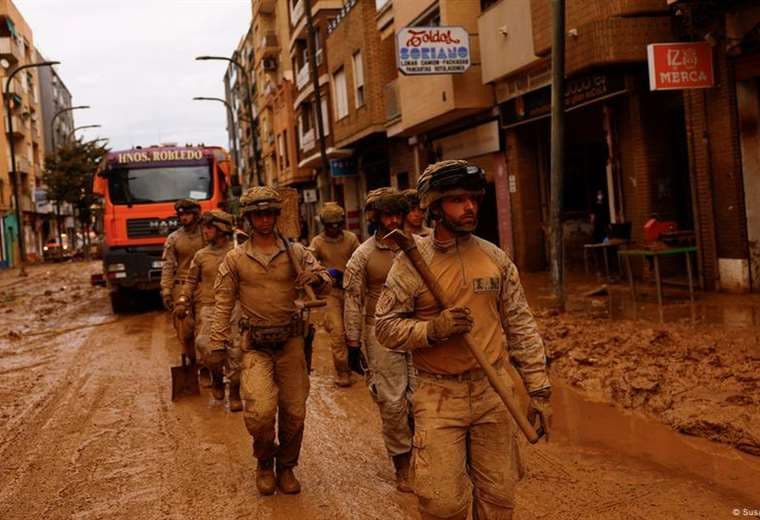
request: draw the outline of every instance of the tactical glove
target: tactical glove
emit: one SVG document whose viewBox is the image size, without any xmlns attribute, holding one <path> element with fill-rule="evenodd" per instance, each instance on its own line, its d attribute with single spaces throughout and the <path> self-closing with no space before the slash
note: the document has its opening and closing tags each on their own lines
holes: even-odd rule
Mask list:
<svg viewBox="0 0 760 520">
<path fill-rule="evenodd" d="M 171 312 L 173 309 L 173 300 L 171 291 L 163 291 L 161 294 L 162 299 L 165 309 Z"/>
<path fill-rule="evenodd" d="M 453 307 L 442 312 L 434 319 L 427 322 L 427 334 L 428 340 L 434 343 L 444 341 L 454 336 L 466 334 L 473 328 L 473 321 L 468 307 Z"/>
<path fill-rule="evenodd" d="M 549 441 L 552 424 L 552 417 L 553 413 L 550 401 L 550 392 L 542 391 L 532 396 L 528 408 L 528 420 L 533 425 L 536 430 L 543 429 L 547 442 Z"/>
<path fill-rule="evenodd" d="M 349 346 L 348 349 L 348 366 L 350 370 L 362 376 L 368 371 L 368 364 L 365 357 L 362 352 L 361 348 L 357 347 Z"/>
</svg>

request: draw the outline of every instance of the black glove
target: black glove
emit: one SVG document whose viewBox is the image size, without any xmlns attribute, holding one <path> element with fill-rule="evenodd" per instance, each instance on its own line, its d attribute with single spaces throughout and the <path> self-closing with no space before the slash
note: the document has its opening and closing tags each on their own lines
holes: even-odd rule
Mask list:
<svg viewBox="0 0 760 520">
<path fill-rule="evenodd" d="M 350 370 L 362 376 L 367 372 L 368 368 L 368 364 L 364 355 L 359 347 L 348 347 L 348 365 Z"/>
</svg>

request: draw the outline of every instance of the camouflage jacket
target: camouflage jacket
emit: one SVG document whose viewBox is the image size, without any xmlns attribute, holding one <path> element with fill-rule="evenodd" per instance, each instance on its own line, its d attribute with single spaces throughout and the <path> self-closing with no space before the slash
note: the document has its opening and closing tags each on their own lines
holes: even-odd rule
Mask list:
<svg viewBox="0 0 760 520">
<path fill-rule="evenodd" d="M 162 260 L 163 260 L 161 279 L 161 289 L 162 293 L 167 293 L 172 291 L 177 281 L 182 280 L 186 277 L 193 257 L 197 251 L 204 247 L 204 243 L 201 231 L 201 225 L 196 225 L 193 231 L 188 232 L 183 226 L 173 232 L 168 236 L 164 245 Z"/>
<path fill-rule="evenodd" d="M 545 348 L 526 300 L 516 267 L 504 251 L 489 242 L 473 236 L 443 244 L 431 237 L 414 237 L 419 251 L 449 299 L 449 306 L 469 306 L 475 323 L 468 337 L 482 350 L 489 361 L 494 364 L 508 356 L 520 374 L 529 392 L 550 388 L 547 370 Z M 376 333 L 382 344 L 391 349 L 412 351 L 414 364 L 421 371 L 444 374 L 459 374 L 479 367 L 460 335 L 431 345 L 427 336 L 427 321 L 434 319 L 440 312 L 440 308 L 406 255 L 401 253 L 396 259 L 387 278 L 377 309 Z"/>
<path fill-rule="evenodd" d="M 192 260 L 186 277 L 186 281 L 181 290 L 181 297 L 195 305 L 214 305 L 214 285 L 219 267 L 225 256 L 232 248 L 231 242 L 223 247 L 216 247 L 210 244 L 196 252 Z"/>
<path fill-rule="evenodd" d="M 295 302 L 299 297 L 299 290 L 295 285 L 296 272 L 288 257 L 284 244 L 278 242 L 279 250 L 270 256 L 261 252 L 252 239 L 229 251 L 220 265 L 214 286 L 215 310 L 210 339 L 211 348 L 220 348 L 231 342 L 230 317 L 235 304 L 239 301 L 242 314 L 253 326 L 277 326 L 288 324 L 298 312 Z M 291 247 L 296 261 L 300 263 L 301 268 L 315 273 L 321 279 L 314 292 L 321 295 L 329 293 L 332 282 L 332 278 L 305 247 L 299 243 L 293 243 Z"/>
<path fill-rule="evenodd" d="M 358 343 L 365 339 L 362 332 L 365 320 L 373 322 L 375 313 L 375 307 L 390 267 L 397 251 L 381 241 L 374 235 L 364 242 L 355 250 L 346 267 L 343 286 L 345 290 L 344 315 L 345 332 L 347 340 L 352 343 Z"/>
</svg>

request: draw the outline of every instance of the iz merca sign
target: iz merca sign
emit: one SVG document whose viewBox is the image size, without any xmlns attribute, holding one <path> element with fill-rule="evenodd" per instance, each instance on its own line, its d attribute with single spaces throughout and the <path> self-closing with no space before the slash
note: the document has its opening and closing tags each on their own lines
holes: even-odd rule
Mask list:
<svg viewBox="0 0 760 520">
<path fill-rule="evenodd" d="M 669 43 L 651 44 L 647 46 L 650 86 L 650 90 L 673 90 L 707 88 L 714 86 L 713 57 L 712 47 L 706 42 L 684 42 L 680 43 Z"/>
<path fill-rule="evenodd" d="M 183 149 L 172 149 L 170 150 L 137 150 L 118 153 L 115 158 L 117 164 L 122 164 L 152 162 L 179 161 L 199 160 L 203 159 L 203 151 L 199 150 Z"/>
<path fill-rule="evenodd" d="M 403 74 L 408 75 L 460 74 L 465 72 L 471 67 L 471 53 L 468 33 L 463 27 L 453 26 L 443 27 L 404 27 L 397 34 L 397 62 L 399 71 Z"/>
</svg>

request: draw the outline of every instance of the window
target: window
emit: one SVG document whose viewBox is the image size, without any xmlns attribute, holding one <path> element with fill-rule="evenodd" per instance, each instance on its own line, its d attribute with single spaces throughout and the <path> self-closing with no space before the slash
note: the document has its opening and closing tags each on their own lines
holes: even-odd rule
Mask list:
<svg viewBox="0 0 760 520">
<path fill-rule="evenodd" d="M 327 136 L 330 132 L 329 118 L 328 103 L 326 97 L 323 96 L 321 99 L 321 111 L 324 135 Z"/>
<path fill-rule="evenodd" d="M 437 4 L 430 10 L 422 15 L 413 25 L 423 27 L 428 26 L 441 26 L 441 21 L 440 10 Z"/>
<path fill-rule="evenodd" d="M 335 96 L 335 112 L 336 120 L 340 120 L 348 115 L 348 105 L 345 72 L 341 67 L 333 76 L 333 80 Z"/>
<path fill-rule="evenodd" d="M 171 201 L 188 197 L 201 200 L 205 200 L 211 197 L 213 186 L 210 166 L 205 165 L 159 167 L 132 169 L 120 168 L 112 170 L 108 175 L 109 187 L 109 195 L 114 205 L 149 203 Z"/>
<path fill-rule="evenodd" d="M 282 138 L 282 150 L 284 170 L 290 167 L 289 158 L 288 141 L 288 137 L 287 130 L 284 130 L 281 136 Z"/>
<path fill-rule="evenodd" d="M 353 56 L 353 67 L 355 87 L 355 103 L 357 108 L 365 104 L 365 92 L 364 79 L 363 60 L 361 51 L 357 51 Z"/>
</svg>

